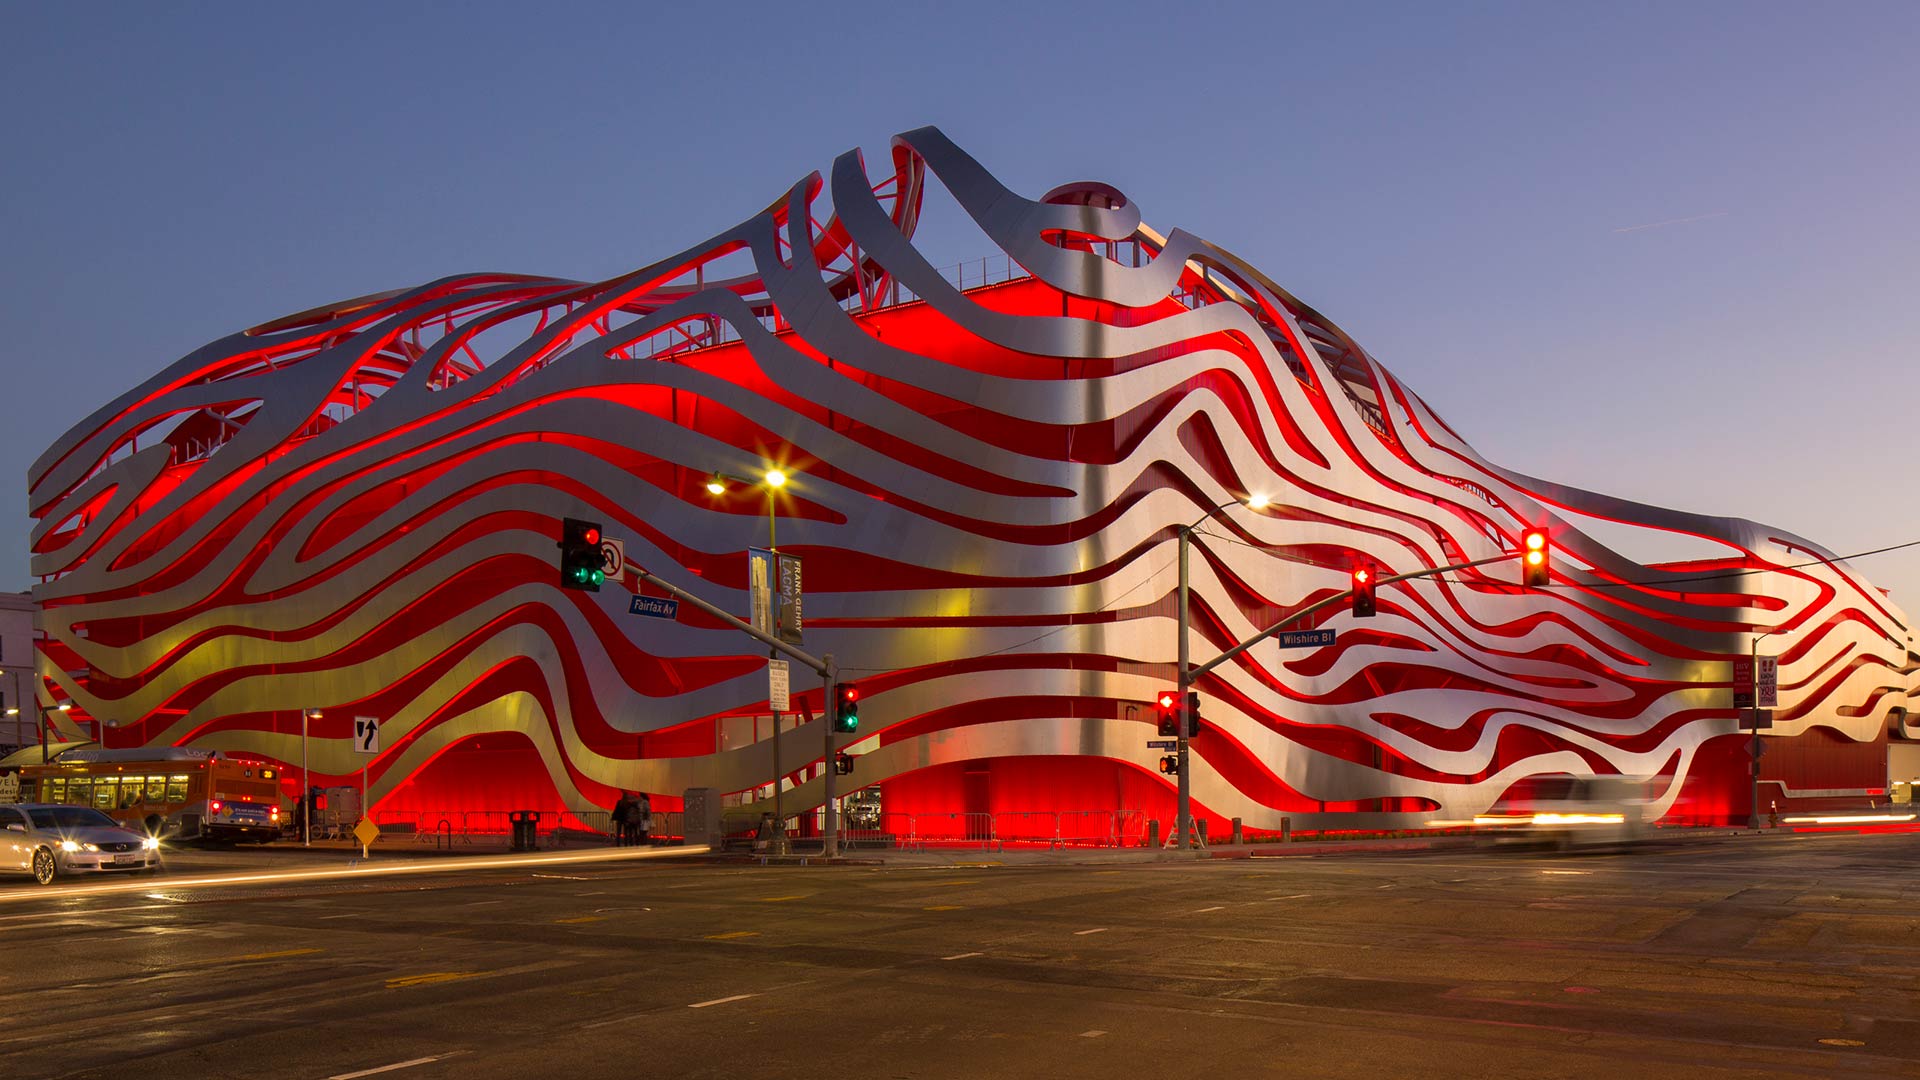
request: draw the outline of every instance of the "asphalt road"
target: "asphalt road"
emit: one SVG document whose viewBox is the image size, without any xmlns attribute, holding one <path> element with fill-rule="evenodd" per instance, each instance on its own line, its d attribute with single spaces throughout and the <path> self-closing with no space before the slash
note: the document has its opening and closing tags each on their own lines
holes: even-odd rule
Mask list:
<svg viewBox="0 0 1920 1080">
<path fill-rule="evenodd" d="M 139 892 L 52 901 L 27 884 L 0 884 L 0 1069 L 13 1076 L 200 1077 L 769 1077 L 1688 1077 L 1919 1075 L 1920 835 L 1721 839 L 1627 854 L 1430 853 L 1058 866 L 959 856 L 951 866 L 768 867 L 662 861 L 479 871 L 357 881 L 177 888 L 164 876 Z"/>
</svg>

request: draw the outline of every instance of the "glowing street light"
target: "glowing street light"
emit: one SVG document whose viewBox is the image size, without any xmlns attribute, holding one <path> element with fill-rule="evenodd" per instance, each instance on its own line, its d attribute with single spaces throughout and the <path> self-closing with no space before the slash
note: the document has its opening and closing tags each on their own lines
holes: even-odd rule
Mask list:
<svg viewBox="0 0 1920 1080">
<path fill-rule="evenodd" d="M 763 487 L 767 495 L 768 531 L 768 551 L 777 553 L 776 530 L 776 495 L 789 481 L 789 475 L 778 467 L 768 467 L 759 483 L 721 472 L 712 473 L 706 485 L 707 490 L 715 496 L 725 495 L 731 482 L 750 487 Z M 778 824 L 773 842 L 776 854 L 786 853 L 786 829 L 781 788 L 780 737 L 781 713 L 773 714 L 772 748 L 773 768 L 774 818 Z M 828 745 L 827 767 L 824 773 L 825 797 L 829 807 L 834 798 L 835 776 L 832 764 L 834 750 L 834 724 L 828 722 L 826 738 Z M 776 659 L 777 654 L 770 649 L 769 661 Z"/>
</svg>

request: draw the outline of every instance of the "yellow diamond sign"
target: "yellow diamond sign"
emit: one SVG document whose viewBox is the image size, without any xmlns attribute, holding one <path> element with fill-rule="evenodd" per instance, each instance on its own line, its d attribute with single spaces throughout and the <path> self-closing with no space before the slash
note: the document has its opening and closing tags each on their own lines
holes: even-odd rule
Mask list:
<svg viewBox="0 0 1920 1080">
<path fill-rule="evenodd" d="M 353 834 L 363 847 L 370 846 L 380 835 L 380 828 L 368 819 L 362 819 L 354 829 Z"/>
</svg>

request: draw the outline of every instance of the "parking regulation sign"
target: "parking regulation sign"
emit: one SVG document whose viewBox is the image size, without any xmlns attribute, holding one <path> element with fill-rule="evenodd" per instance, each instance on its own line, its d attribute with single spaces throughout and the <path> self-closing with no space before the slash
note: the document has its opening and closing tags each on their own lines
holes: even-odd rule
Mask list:
<svg viewBox="0 0 1920 1080">
<path fill-rule="evenodd" d="M 779 714 L 790 710 L 789 692 L 789 666 L 787 660 L 771 659 L 768 663 L 771 710 Z"/>
</svg>

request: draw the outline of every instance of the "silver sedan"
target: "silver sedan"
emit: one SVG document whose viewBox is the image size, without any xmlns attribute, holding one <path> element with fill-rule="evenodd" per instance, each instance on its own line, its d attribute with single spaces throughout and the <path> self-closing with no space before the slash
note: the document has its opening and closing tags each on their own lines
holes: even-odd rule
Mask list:
<svg viewBox="0 0 1920 1080">
<path fill-rule="evenodd" d="M 97 872 L 140 872 L 160 869 L 161 861 L 158 839 L 124 828 L 99 810 L 79 806 L 44 804 L 0 805 L 0 869 L 30 873 L 41 885 L 50 884 L 64 874 Z"/>
</svg>

